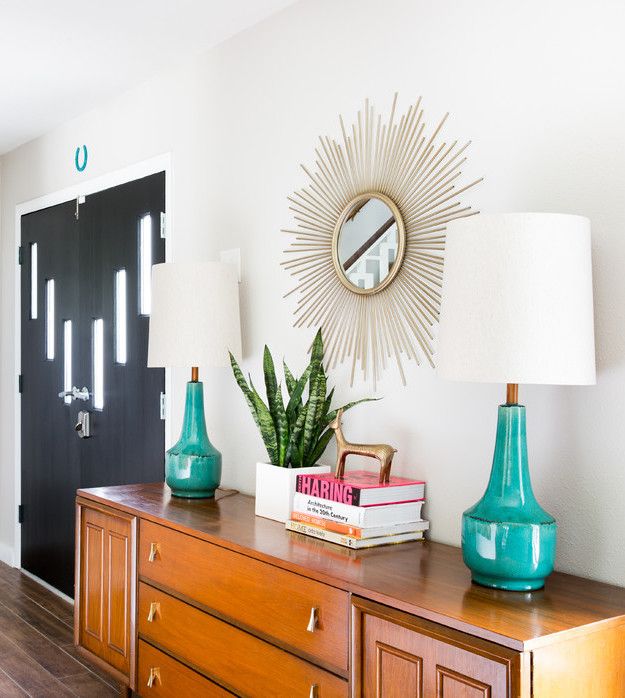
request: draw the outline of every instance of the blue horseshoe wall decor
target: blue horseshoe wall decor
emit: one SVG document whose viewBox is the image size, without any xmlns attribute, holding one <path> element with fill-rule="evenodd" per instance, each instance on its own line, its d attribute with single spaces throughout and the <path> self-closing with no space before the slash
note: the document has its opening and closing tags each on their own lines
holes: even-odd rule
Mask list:
<svg viewBox="0 0 625 698">
<path fill-rule="evenodd" d="M 78 172 L 84 171 L 87 165 L 88 157 L 88 153 L 86 145 L 81 146 L 76 149 L 75 156 L 75 165 Z M 80 160 L 80 152 L 82 148 L 83 153 L 83 160 L 81 164 Z"/>
</svg>

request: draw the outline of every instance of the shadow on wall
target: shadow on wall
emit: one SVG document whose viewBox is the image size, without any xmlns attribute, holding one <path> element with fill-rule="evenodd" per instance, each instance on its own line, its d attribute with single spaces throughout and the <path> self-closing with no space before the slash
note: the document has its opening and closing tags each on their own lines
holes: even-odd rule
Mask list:
<svg viewBox="0 0 625 698">
<path fill-rule="evenodd" d="M 517 200 L 523 202 L 526 210 L 549 211 L 582 215 L 591 219 L 597 374 L 625 364 L 625 286 L 622 279 L 622 270 L 625 266 L 625 199 L 621 188 L 617 183 L 625 181 L 625 154 L 613 146 L 622 140 L 622 123 L 617 123 L 615 114 L 613 124 L 605 123 L 606 116 L 604 111 L 590 117 L 603 125 L 600 139 L 589 138 L 585 140 L 578 136 L 587 132 L 581 118 L 564 129 L 555 128 L 541 133 L 534 150 L 529 153 L 525 162 L 528 171 L 519 173 L 517 180 L 524 183 L 525 190 L 518 193 Z"/>
</svg>

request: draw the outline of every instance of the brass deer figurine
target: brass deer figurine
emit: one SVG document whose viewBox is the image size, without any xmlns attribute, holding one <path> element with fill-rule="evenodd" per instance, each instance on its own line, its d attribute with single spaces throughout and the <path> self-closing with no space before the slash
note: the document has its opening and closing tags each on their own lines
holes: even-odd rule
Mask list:
<svg viewBox="0 0 625 698">
<path fill-rule="evenodd" d="M 390 474 L 393 456 L 397 450 L 388 444 L 357 444 L 348 442 L 343 435 L 341 421 L 343 410 L 339 409 L 334 420 L 329 424 L 329 428 L 333 429 L 335 433 L 337 444 L 337 461 L 335 475 L 337 479 L 344 477 L 346 456 L 351 455 L 360 455 L 378 459 L 380 463 L 380 470 L 379 483 L 388 483 L 390 479 Z"/>
</svg>

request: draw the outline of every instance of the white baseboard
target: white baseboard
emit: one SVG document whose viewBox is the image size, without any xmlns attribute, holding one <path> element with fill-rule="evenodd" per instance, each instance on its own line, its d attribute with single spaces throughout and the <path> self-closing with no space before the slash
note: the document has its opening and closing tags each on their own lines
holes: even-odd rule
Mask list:
<svg viewBox="0 0 625 698">
<path fill-rule="evenodd" d="M 14 566 L 14 552 L 12 547 L 0 542 L 0 561 L 12 567 Z"/>
<path fill-rule="evenodd" d="M 22 569 L 21 573 L 26 576 L 33 580 L 43 587 L 73 606 L 74 604 L 74 600 L 46 582 L 35 575 L 31 573 L 26 570 Z"/>
</svg>

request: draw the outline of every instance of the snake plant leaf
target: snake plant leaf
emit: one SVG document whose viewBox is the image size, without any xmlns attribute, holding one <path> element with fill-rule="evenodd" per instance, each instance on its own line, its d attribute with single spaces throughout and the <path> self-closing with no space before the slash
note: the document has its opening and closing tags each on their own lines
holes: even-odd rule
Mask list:
<svg viewBox="0 0 625 698">
<path fill-rule="evenodd" d="M 326 378 L 325 373 L 323 366 L 320 362 L 315 359 L 310 361 L 309 367 L 310 369 L 308 385 L 308 395 L 309 400 L 318 382 L 319 377 L 323 376 L 324 380 Z M 324 397 L 325 400 L 325 394 Z"/>
<path fill-rule="evenodd" d="M 364 398 L 359 400 L 348 403 L 347 404 L 328 413 L 326 417 L 326 424 L 328 424 L 334 420 L 336 416 L 339 409 L 341 409 L 345 412 L 353 407 L 357 405 L 365 402 L 376 401 L 383 398 Z"/>
<path fill-rule="evenodd" d="M 269 409 L 273 422 L 277 439 L 278 455 L 278 460 L 277 465 L 284 466 L 286 453 L 288 442 L 288 427 L 281 389 L 278 385 L 276 375 L 274 362 L 269 348 L 265 344 L 263 360 L 264 377 Z"/>
<path fill-rule="evenodd" d="M 302 396 L 305 388 L 308 382 L 312 366 L 310 364 L 305 370 L 301 377 L 297 381 L 290 395 L 290 398 L 286 408 L 287 421 L 292 427 L 297 419 L 299 410 L 302 406 Z"/>
<path fill-rule="evenodd" d="M 319 375 L 322 373 L 325 379 L 325 373 L 323 365 L 323 361 L 324 351 L 321 330 L 318 330 L 313 341 L 311 352 L 311 359 L 309 364 L 310 372 L 310 391 L 315 384 Z"/>
<path fill-rule="evenodd" d="M 263 355 L 263 367 L 265 384 L 267 395 L 270 404 L 271 406 L 272 396 L 277 392 L 277 381 L 273 359 L 270 351 L 267 345 L 265 345 Z"/>
<path fill-rule="evenodd" d="M 323 406 L 326 394 L 326 379 L 324 371 L 322 369 L 316 376 L 314 384 L 311 377 L 311 384 L 306 418 L 304 426 L 302 445 L 302 450 L 303 454 L 309 453 L 317 428 L 317 421 L 319 418 L 319 413 Z"/>
<path fill-rule="evenodd" d="M 254 403 L 251 396 L 251 391 L 241 370 L 233 354 L 229 352 L 231 366 L 237 383 L 244 395 L 253 417 L 256 424 L 260 429 L 260 424 Z"/>
<path fill-rule="evenodd" d="M 301 452 L 302 454 L 301 446 L 303 430 L 306 418 L 308 407 L 308 402 L 300 411 L 296 422 L 292 430 L 287 451 L 287 463 L 290 463 L 294 467 L 301 467 L 302 461 Z"/>
<path fill-rule="evenodd" d="M 311 363 L 314 362 L 323 363 L 324 351 L 321 329 L 319 329 L 316 334 L 312 344 L 311 353 Z"/>
<path fill-rule="evenodd" d="M 316 421 L 317 423 L 313 439 L 313 443 L 316 443 L 321 437 L 328 424 L 327 417 L 334 394 L 334 387 L 325 398 L 322 408 L 319 411 L 318 417 Z"/>
<path fill-rule="evenodd" d="M 306 466 L 314 466 L 324 453 L 331 439 L 334 435 L 334 431 L 331 429 L 327 429 L 317 441 L 306 462 Z"/>
<path fill-rule="evenodd" d="M 256 390 L 250 377 L 251 392 L 250 396 L 258 417 L 258 424 L 270 461 L 274 465 L 279 465 L 279 453 L 277 435 L 271 412 Z"/>
<path fill-rule="evenodd" d="M 287 390 L 290 397 L 296 384 L 297 380 L 288 367 L 285 361 L 283 359 L 283 368 Z"/>
<path fill-rule="evenodd" d="M 286 466 L 286 456 L 289 438 L 289 426 L 283 401 L 281 386 L 279 383 L 276 397 L 275 406 L 274 418 L 274 422 L 276 426 L 276 434 L 278 439 L 279 459 L 279 465 Z"/>
<path fill-rule="evenodd" d="M 328 415 L 331 405 L 335 390 L 333 387 L 330 392 L 327 396 L 324 402 L 322 411 L 320 417 L 320 424 L 323 426 L 327 425 L 326 419 Z"/>
</svg>

